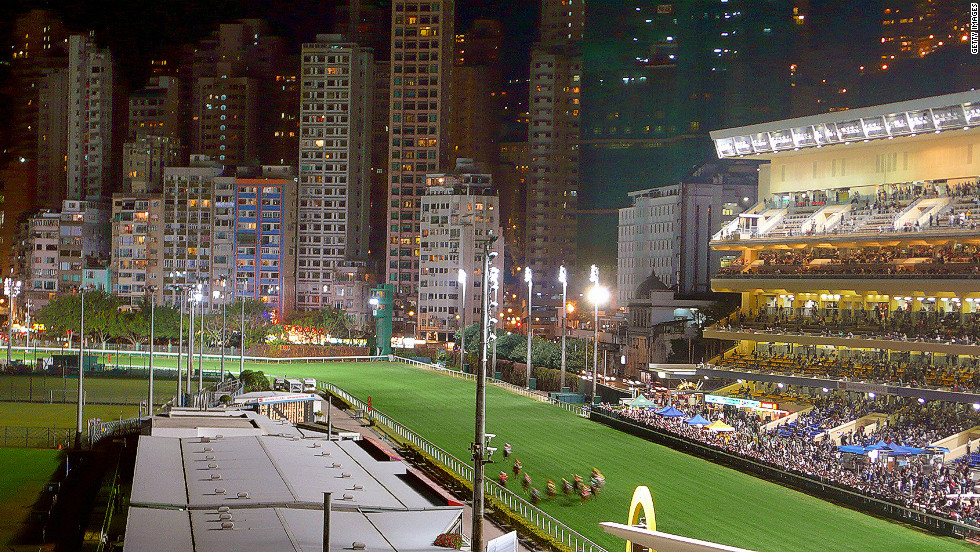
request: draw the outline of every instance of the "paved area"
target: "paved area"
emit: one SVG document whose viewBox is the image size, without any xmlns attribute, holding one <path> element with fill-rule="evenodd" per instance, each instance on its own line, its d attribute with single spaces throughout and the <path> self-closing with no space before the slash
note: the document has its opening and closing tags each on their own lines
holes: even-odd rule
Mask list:
<svg viewBox="0 0 980 552">
<path fill-rule="evenodd" d="M 336 431 L 355 432 L 376 438 L 382 438 L 378 432 L 367 426 L 363 425 L 361 421 L 353 418 L 349 411 L 343 410 L 334 405 L 330 410 L 330 421 Z M 501 527 L 489 520 L 485 519 L 484 526 L 484 536 L 485 542 L 501 536 L 506 533 Z M 464 509 L 464 532 L 469 538 L 472 525 L 472 508 L 468 501 Z M 520 540 L 519 545 L 519 552 L 535 552 L 536 549 L 528 547 L 526 542 Z M 323 400 L 323 414 L 328 413 L 327 401 Z"/>
</svg>

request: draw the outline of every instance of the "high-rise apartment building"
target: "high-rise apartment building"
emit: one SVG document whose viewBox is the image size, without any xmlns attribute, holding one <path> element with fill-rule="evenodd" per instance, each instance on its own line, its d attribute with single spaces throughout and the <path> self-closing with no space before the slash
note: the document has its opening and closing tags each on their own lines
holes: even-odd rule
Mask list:
<svg viewBox="0 0 980 552">
<path fill-rule="evenodd" d="M 83 270 L 88 269 L 103 269 L 108 262 L 109 254 L 105 223 L 109 216 L 98 203 L 66 199 L 60 212 L 43 211 L 30 218 L 27 242 L 30 256 L 26 274 L 28 295 L 37 306 L 44 306 L 55 294 L 74 291 L 83 284 Z"/>
<path fill-rule="evenodd" d="M 282 320 L 291 312 L 294 302 L 294 276 L 297 230 L 296 222 L 297 210 L 297 186 L 292 167 L 262 167 L 262 174 L 258 177 L 238 177 L 235 181 L 234 294 L 238 296 L 263 301 L 278 320 Z"/>
<path fill-rule="evenodd" d="M 371 268 L 375 274 L 384 273 L 382 269 L 385 259 L 388 226 L 382 222 L 388 219 L 388 196 L 389 192 L 388 175 L 389 162 L 388 157 L 390 98 L 390 76 L 391 66 L 388 60 L 375 60 L 375 84 L 373 98 L 371 132 L 371 156 L 370 207 L 369 218 L 371 222 L 369 230 L 369 248 Z"/>
<path fill-rule="evenodd" d="M 882 3 L 881 22 L 881 46 L 880 57 L 882 65 L 887 65 L 897 59 L 919 57 L 924 57 L 944 47 L 969 43 L 970 21 L 969 4 L 952 0 L 889 0 Z"/>
<path fill-rule="evenodd" d="M 181 148 L 179 142 L 167 136 L 151 135 L 141 135 L 123 143 L 123 176 L 122 189 L 124 193 L 130 193 L 141 194 L 162 192 L 164 167 L 181 165 Z"/>
<path fill-rule="evenodd" d="M 338 35 L 318 35 L 318 42 L 304 44 L 302 54 L 302 90 L 300 110 L 299 196 L 296 304 L 299 309 L 320 307 L 322 296 L 336 276 L 335 269 L 347 261 L 364 260 L 368 253 L 371 164 L 371 130 L 375 68 L 371 50 L 346 41 Z"/>
<path fill-rule="evenodd" d="M 37 126 L 39 93 L 42 79 L 50 71 L 67 67 L 67 49 L 68 33 L 63 24 L 52 12 L 36 9 L 26 13 L 16 19 L 9 43 L 9 57 L 11 91 L 9 98 L 13 103 L 9 106 L 11 118 L 10 139 L 12 154 L 34 160 L 38 130 Z M 56 209 L 62 206 L 58 203 L 49 207 Z"/>
<path fill-rule="evenodd" d="M 133 92 L 129 95 L 128 112 L 128 138 L 150 135 L 167 137 L 174 141 L 179 141 L 183 139 L 184 124 L 180 102 L 180 82 L 175 77 L 167 76 L 153 76 L 143 89 Z"/>
<path fill-rule="evenodd" d="M 405 314 L 414 310 L 418 289 L 421 197 L 425 194 L 426 175 L 436 172 L 448 159 L 448 117 L 454 34 L 455 0 L 418 1 L 414 0 L 394 0 L 392 6 L 389 147 L 387 240 L 386 245 L 387 258 L 385 282 L 394 285 L 396 292 L 395 321 L 413 323 Z"/>
<path fill-rule="evenodd" d="M 555 273 L 562 264 L 570 267 L 575 264 L 579 183 L 579 144 L 583 64 L 579 48 L 584 34 L 585 3 L 580 0 L 542 0 L 541 40 L 532 48 L 530 67 L 528 144 L 530 149 L 530 164 L 525 209 L 526 214 L 524 263 L 536 274 Z M 557 319 L 557 307 L 560 303 L 560 284 L 553 278 L 539 278 L 534 281 L 534 294 L 541 299 L 531 302 L 535 309 L 534 318 L 546 321 Z"/>
<path fill-rule="evenodd" d="M 451 79 L 451 95 L 450 144 L 453 158 L 471 158 L 484 163 L 495 163 L 498 151 L 496 143 L 500 120 L 499 108 L 502 89 L 502 73 L 500 63 L 501 26 L 499 21 L 483 19 L 474 22 L 465 34 L 456 34 L 455 39 L 454 64 Z"/>
<path fill-rule="evenodd" d="M 677 184 L 628 193 L 633 205 L 619 210 L 619 228 L 617 280 L 618 304 L 625 307 L 636 297 L 637 288 L 653 275 L 665 286 L 682 295 L 705 294 L 710 291 L 710 278 L 720 267 L 723 254 L 719 251 L 712 251 L 709 246 L 712 237 L 721 227 L 755 204 L 758 184 L 757 163 L 744 161 L 717 161 L 704 164 Z"/>
<path fill-rule="evenodd" d="M 173 285 L 189 284 L 202 284 L 205 308 L 231 300 L 230 294 L 217 300 L 211 295 L 217 280 L 234 277 L 234 253 L 235 203 L 234 176 L 222 176 L 222 168 L 206 156 L 193 155 L 189 167 L 166 167 L 164 178 L 164 233 L 162 270 L 164 299 L 168 304 L 178 304 L 178 291 Z"/>
<path fill-rule="evenodd" d="M 67 67 L 47 70 L 38 80 L 37 101 L 36 139 L 37 171 L 34 206 L 47 209 L 58 209 L 65 197 L 67 177 L 67 171 L 68 128 L 66 124 L 68 117 L 68 72 Z"/>
<path fill-rule="evenodd" d="M 483 247 L 491 235 L 499 237 L 501 233 L 499 201 L 490 174 L 478 171 L 472 164 L 472 160 L 458 160 L 469 163 L 460 163 L 453 172 L 428 175 L 426 192 L 422 199 L 420 256 L 421 262 L 417 320 L 419 335 L 438 341 L 449 341 L 462 324 L 478 323 L 483 314 L 482 301 L 483 289 Z M 493 245 L 498 254 L 491 264 L 502 272 L 504 264 L 503 241 L 499 240 Z M 467 276 L 462 287 L 459 281 L 459 270 L 465 271 Z"/>
<path fill-rule="evenodd" d="M 114 102 L 119 102 L 113 57 L 107 49 L 101 48 L 95 43 L 94 35 L 72 35 L 69 39 L 68 112 L 67 167 L 68 199 L 107 203 L 120 177 L 120 153 L 121 137 L 115 128 L 117 123 Z"/>
<path fill-rule="evenodd" d="M 275 132 L 289 131 L 289 124 L 283 124 L 286 105 L 290 105 L 291 99 L 285 96 L 295 95 L 295 89 L 287 82 L 289 76 L 295 74 L 280 37 L 269 36 L 266 24 L 260 20 L 245 19 L 223 25 L 208 38 L 188 48 L 180 74 L 185 83 L 190 105 L 190 151 L 208 156 L 225 166 L 269 164 L 282 163 L 282 148 L 262 145 L 277 143 Z"/>
<path fill-rule="evenodd" d="M 162 249 L 164 241 L 164 203 L 162 194 L 114 194 L 112 202 L 111 227 L 112 239 L 111 262 L 109 266 L 111 282 L 111 292 L 134 304 L 139 304 L 149 296 L 150 289 L 154 289 L 155 300 L 162 300 L 164 292 L 162 288 Z"/>
</svg>

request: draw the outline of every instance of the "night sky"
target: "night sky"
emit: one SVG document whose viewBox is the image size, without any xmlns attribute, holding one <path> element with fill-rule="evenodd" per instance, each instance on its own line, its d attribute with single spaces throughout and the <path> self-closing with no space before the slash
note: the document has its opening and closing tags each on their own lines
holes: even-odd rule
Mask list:
<svg viewBox="0 0 980 552">
<path fill-rule="evenodd" d="M 287 2 L 268 0 L 108 0 L 37 0 L 11 3 L 0 2 L 1 34 L 9 36 L 9 26 L 16 15 L 33 8 L 48 9 L 59 15 L 71 31 L 80 32 L 95 30 L 97 40 L 110 47 L 132 89 L 139 88 L 148 77 L 148 60 L 164 57 L 181 45 L 195 42 L 208 36 L 220 24 L 243 18 L 265 19 L 270 25 L 272 34 L 283 37 L 287 42 L 289 53 L 298 53 L 302 43 L 312 41 L 317 33 L 330 32 L 332 25 L 331 8 L 339 3 L 329 0 L 295 0 Z M 509 53 L 503 57 L 507 77 L 519 76 L 527 72 L 526 61 L 531 43 L 537 35 L 538 2 L 525 0 L 465 0 L 457 2 L 456 33 L 465 32 L 473 20 L 482 17 L 496 18 L 502 21 Z"/>
</svg>

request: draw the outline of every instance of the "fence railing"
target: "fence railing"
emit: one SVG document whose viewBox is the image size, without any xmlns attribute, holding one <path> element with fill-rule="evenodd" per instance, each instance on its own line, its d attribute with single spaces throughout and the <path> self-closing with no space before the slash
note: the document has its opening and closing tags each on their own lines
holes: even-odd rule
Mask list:
<svg viewBox="0 0 980 552">
<path fill-rule="evenodd" d="M 561 522 L 526 500 L 488 477 L 485 481 L 486 494 L 495 498 L 506 506 L 532 523 L 540 529 L 576 552 L 607 552 L 604 548 Z M 463 479 L 473 480 L 473 467 L 425 439 L 409 428 L 376 409 L 369 409 L 366 403 L 337 386 L 326 382 L 318 382 L 318 387 L 341 398 L 358 409 L 364 410 L 369 419 L 386 427 L 403 439 L 417 447 L 441 464 Z M 462 380 L 471 375 L 457 372 Z"/>
<path fill-rule="evenodd" d="M 251 356 L 245 355 L 245 362 L 276 364 L 299 362 L 315 363 L 320 362 L 354 361 L 380 361 L 389 360 L 388 356 L 369 355 L 361 356 L 311 357 L 275 357 Z M 149 355 L 148 351 L 123 347 L 119 348 L 90 348 L 86 347 L 83 353 L 95 355 L 114 355 L 121 356 L 125 354 L 127 358 L 133 356 L 141 357 Z M 78 354 L 78 347 L 59 347 L 41 346 L 28 348 L 23 346 L 14 345 L 11 349 L 30 355 L 34 353 L 59 354 Z M 242 358 L 239 354 L 225 353 L 224 358 L 227 371 L 237 372 L 237 362 Z M 175 358 L 179 355 L 185 360 L 187 356 L 187 351 L 180 353 L 173 351 L 158 351 L 154 352 L 154 358 Z M 200 356 L 207 360 L 216 361 L 222 358 L 220 352 L 216 353 L 212 352 L 203 353 L 195 352 L 195 358 Z M 205 369 L 206 374 L 212 373 L 217 374 L 218 370 Z M 142 365 L 125 365 L 129 367 L 147 369 Z M 154 368 L 166 370 L 168 368 L 159 366 Z M 113 362 L 108 365 L 113 367 L 118 365 Z"/>
<path fill-rule="evenodd" d="M 145 424 L 149 423 L 150 417 L 138 417 L 134 418 L 105 422 L 94 422 L 89 424 L 88 439 L 90 448 L 104 439 L 112 437 L 131 434 L 140 432 Z"/>
<path fill-rule="evenodd" d="M 56 449 L 60 446 L 66 448 L 72 444 L 75 432 L 75 428 L 39 427 L 13 426 L 1 426 L 0 431 L 0 447 L 36 448 L 47 449 Z"/>
</svg>

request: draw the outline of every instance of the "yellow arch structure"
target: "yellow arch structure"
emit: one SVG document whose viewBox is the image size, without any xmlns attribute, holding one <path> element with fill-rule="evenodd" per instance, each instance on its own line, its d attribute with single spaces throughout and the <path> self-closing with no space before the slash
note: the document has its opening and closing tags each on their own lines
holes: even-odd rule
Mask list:
<svg viewBox="0 0 980 552">
<path fill-rule="evenodd" d="M 647 530 L 656 531 L 655 511 L 651 494 L 648 486 L 638 486 L 635 490 L 631 501 L 627 523 L 628 525 L 633 526 L 637 525 L 640 521 L 641 511 L 645 517 Z M 632 542 L 626 540 L 626 552 L 632 552 Z"/>
</svg>

